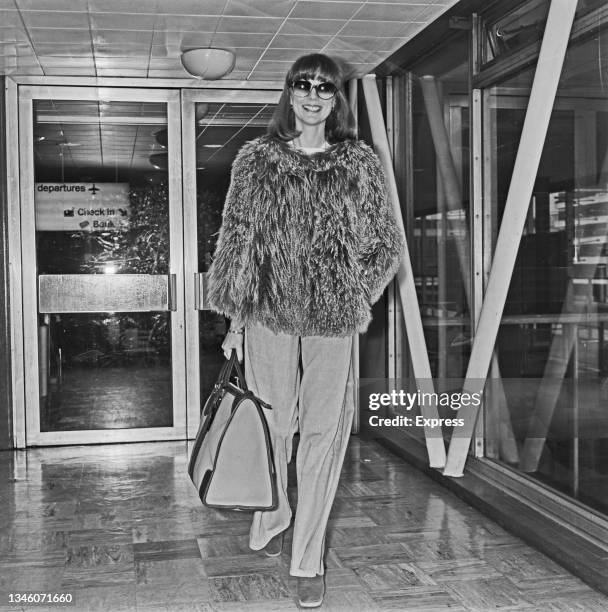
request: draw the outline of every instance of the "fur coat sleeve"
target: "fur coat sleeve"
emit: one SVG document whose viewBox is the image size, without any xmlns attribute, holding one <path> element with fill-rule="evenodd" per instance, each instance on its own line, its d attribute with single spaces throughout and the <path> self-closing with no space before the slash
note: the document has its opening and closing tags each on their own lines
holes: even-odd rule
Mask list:
<svg viewBox="0 0 608 612">
<path fill-rule="evenodd" d="M 222 224 L 215 252 L 213 264 L 209 272 L 208 287 L 208 302 L 212 309 L 232 319 L 236 322 L 240 322 L 244 306 L 243 301 L 246 294 L 242 291 L 236 291 L 236 287 L 242 287 L 247 271 L 251 243 L 253 238 L 252 207 L 252 187 L 247 164 L 241 161 L 247 154 L 247 144 L 238 154 L 233 164 L 231 179 L 224 206 Z"/>
<path fill-rule="evenodd" d="M 359 182 L 363 189 L 361 196 L 360 226 L 361 240 L 361 255 L 363 271 L 366 277 L 370 298 L 370 304 L 374 304 L 381 296 L 384 290 L 395 274 L 399 266 L 404 247 L 403 238 L 395 220 L 391 203 L 388 201 L 385 176 L 380 160 L 370 149 L 368 155 L 364 156 L 361 169 L 370 179 Z"/>
</svg>

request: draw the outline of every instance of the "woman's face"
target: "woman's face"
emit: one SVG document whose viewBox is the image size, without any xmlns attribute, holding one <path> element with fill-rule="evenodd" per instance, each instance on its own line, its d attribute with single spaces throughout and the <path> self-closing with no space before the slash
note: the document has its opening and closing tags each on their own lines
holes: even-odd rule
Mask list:
<svg viewBox="0 0 608 612">
<path fill-rule="evenodd" d="M 301 97 L 294 93 L 294 89 L 290 87 L 290 100 L 295 116 L 296 129 L 300 130 L 305 126 L 315 126 L 324 123 L 332 111 L 335 100 L 335 97 L 324 99 L 320 98 L 317 91 L 316 86 L 327 81 L 317 76 L 315 79 L 301 79 L 309 82 L 312 86 L 307 96 Z"/>
</svg>

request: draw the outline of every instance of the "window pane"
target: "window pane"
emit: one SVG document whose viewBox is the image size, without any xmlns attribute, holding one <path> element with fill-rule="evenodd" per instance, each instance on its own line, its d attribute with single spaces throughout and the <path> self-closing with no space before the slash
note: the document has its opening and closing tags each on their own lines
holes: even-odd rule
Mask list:
<svg viewBox="0 0 608 612">
<path fill-rule="evenodd" d="M 169 273 L 169 224 L 167 104 L 156 102 L 114 102 L 46 99 L 34 101 L 34 196 L 36 227 L 36 263 L 38 275 L 51 275 L 56 312 L 40 311 L 38 328 L 41 431 L 53 431 L 166 427 L 173 427 L 171 333 L 171 313 L 166 311 L 132 312 L 132 304 L 138 301 L 151 279 Z M 99 288 L 104 278 L 133 274 L 144 275 L 144 286 L 125 284 L 128 289 L 112 296 L 93 290 L 104 301 L 97 312 L 89 312 L 81 292 L 70 289 L 79 283 L 62 283 L 63 275 L 94 275 L 94 288 Z"/>
<path fill-rule="evenodd" d="M 607 265 L 608 257 L 608 104 L 600 52 L 608 43 L 607 29 L 603 26 L 583 42 L 569 46 L 534 188 L 496 345 L 491 402 L 487 402 L 487 454 L 565 492 L 597 509 L 608 510 L 608 412 L 608 333 Z M 485 92 L 485 145 L 490 159 L 485 171 L 486 197 L 495 230 L 500 226 L 532 80 L 532 70 L 505 81 Z"/>
</svg>

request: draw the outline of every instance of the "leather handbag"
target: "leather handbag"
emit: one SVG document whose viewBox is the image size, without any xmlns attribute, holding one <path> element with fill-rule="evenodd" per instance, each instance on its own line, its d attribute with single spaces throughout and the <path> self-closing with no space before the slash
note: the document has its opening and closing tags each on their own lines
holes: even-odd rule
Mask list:
<svg viewBox="0 0 608 612">
<path fill-rule="evenodd" d="M 272 408 L 248 390 L 234 349 L 230 358 L 224 365 L 210 395 L 203 408 L 199 428 L 191 454 L 188 467 L 188 473 L 197 489 L 202 503 L 208 507 L 235 510 L 269 510 L 277 508 L 277 488 L 271 441 L 264 411 Z"/>
</svg>

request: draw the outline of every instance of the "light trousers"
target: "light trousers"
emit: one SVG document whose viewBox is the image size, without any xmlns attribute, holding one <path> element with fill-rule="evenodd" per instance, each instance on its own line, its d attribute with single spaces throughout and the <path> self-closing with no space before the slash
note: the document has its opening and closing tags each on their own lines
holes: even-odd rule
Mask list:
<svg viewBox="0 0 608 612">
<path fill-rule="evenodd" d="M 297 508 L 294 524 L 290 575 L 308 578 L 324 572 L 323 558 L 327 523 L 335 495 L 349 437 L 354 410 L 353 379 L 351 364 L 352 337 L 294 336 L 274 333 L 263 326 L 247 326 L 245 337 L 245 375 L 249 387 L 258 397 L 272 406 L 272 410 L 265 410 L 272 441 L 277 480 L 278 506 L 274 511 L 255 511 L 250 531 L 250 549 L 263 549 L 270 539 L 289 527 L 292 515 L 287 494 L 287 465 L 291 459 L 293 434 L 299 429 L 300 438 L 296 461 L 297 487 Z"/>
</svg>

